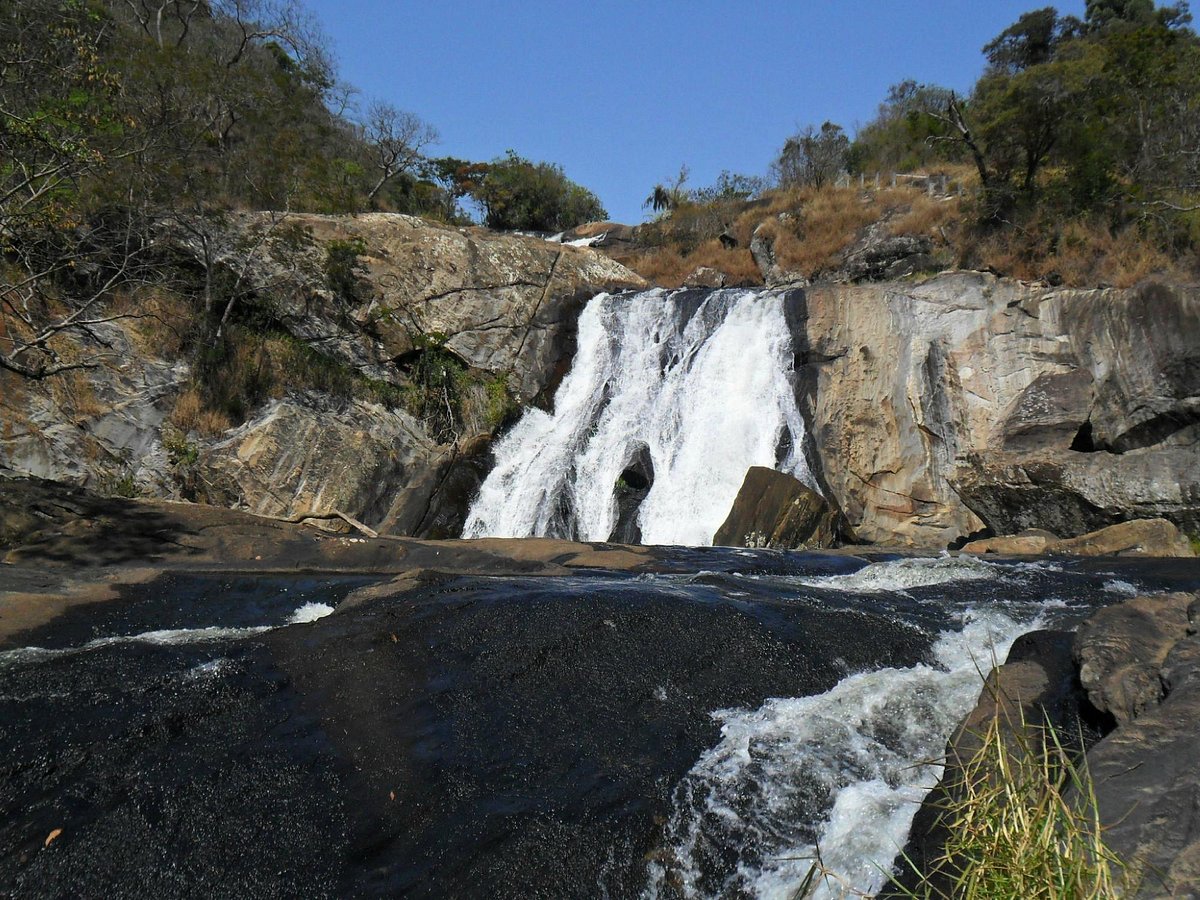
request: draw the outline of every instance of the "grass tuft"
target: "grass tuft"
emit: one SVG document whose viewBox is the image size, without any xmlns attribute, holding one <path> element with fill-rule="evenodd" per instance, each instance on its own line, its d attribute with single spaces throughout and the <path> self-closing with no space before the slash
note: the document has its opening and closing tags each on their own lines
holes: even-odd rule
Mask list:
<svg viewBox="0 0 1200 900">
<path fill-rule="evenodd" d="M 950 785 L 949 798 L 942 810 L 942 820 L 949 828 L 942 854 L 929 865 L 915 889 L 893 882 L 891 890 L 914 900 L 1108 900 L 1134 892 L 1137 879 L 1105 844 L 1087 763 L 1064 746 L 1054 727 L 1010 723 L 1006 716 L 997 713 L 978 736 L 979 748 L 962 764 Z M 864 894 L 824 864 L 818 851 L 807 874 L 790 897 L 802 900 L 821 888 L 839 897 L 866 898 Z"/>
<path fill-rule="evenodd" d="M 948 825 L 948 838 L 941 854 L 925 874 L 921 888 L 909 896 L 925 898 L 988 898 L 992 900 L 1105 900 L 1123 895 L 1132 881 L 1131 874 L 1105 844 L 1087 761 L 1065 748 L 1055 728 L 1025 723 L 1013 726 L 997 714 L 979 735 L 980 747 L 963 765 L 942 817 Z M 950 883 L 948 892 L 932 885 Z"/>
</svg>

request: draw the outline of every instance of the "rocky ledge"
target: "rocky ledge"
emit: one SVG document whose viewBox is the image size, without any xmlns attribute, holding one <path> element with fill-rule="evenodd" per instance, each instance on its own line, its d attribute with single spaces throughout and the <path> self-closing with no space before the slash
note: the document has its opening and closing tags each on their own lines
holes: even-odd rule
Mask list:
<svg viewBox="0 0 1200 900">
<path fill-rule="evenodd" d="M 500 423 L 464 416 L 451 433 L 405 405 L 282 385 L 265 397 L 246 396 L 242 419 L 207 430 L 180 423 L 179 405 L 198 383 L 193 358 L 183 348 L 204 313 L 187 303 L 201 304 L 211 285 L 234 284 L 230 322 L 256 321 L 264 334 L 299 349 L 312 364 L 401 398 L 428 353 L 455 362 L 480 385 L 491 384 L 513 404 L 544 403 L 571 363 L 578 313 L 598 292 L 644 287 L 642 278 L 594 250 L 476 228 L 452 228 L 405 215 L 374 213 L 351 217 L 245 213 L 190 223 L 163 223 L 158 239 L 164 282 L 187 285 L 193 300 L 150 298 L 145 309 L 65 335 L 76 345 L 68 351 L 97 365 L 39 383 L 0 371 L 0 469 L 126 495 L 203 501 L 273 516 L 339 510 L 377 527 L 443 536 L 454 527 L 454 512 L 444 521 L 441 489 L 462 481 L 464 457 Z"/>
<path fill-rule="evenodd" d="M 964 764 L 979 747 L 981 730 L 995 717 L 1009 733 L 1050 722 L 1068 746 L 1085 755 L 1105 842 L 1127 869 L 1138 897 L 1191 897 L 1200 879 L 1200 823 L 1195 814 L 1200 771 L 1200 594 L 1182 592 L 1137 597 L 1094 613 L 1075 633 L 1033 632 L 1016 641 L 1005 663 L 991 672 L 974 708 L 948 743 L 944 778 L 918 811 L 904 856 L 897 861 L 903 885 L 913 888 L 919 871 L 939 856 L 947 827 L 939 812 L 960 788 Z M 1031 733 L 1028 746 L 1040 739 Z"/>
</svg>

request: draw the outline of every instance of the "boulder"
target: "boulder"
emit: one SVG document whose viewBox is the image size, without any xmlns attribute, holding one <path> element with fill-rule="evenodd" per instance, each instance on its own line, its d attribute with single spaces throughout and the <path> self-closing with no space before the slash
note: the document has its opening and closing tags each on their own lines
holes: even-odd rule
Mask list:
<svg viewBox="0 0 1200 900">
<path fill-rule="evenodd" d="M 1091 699 L 1113 715 L 1119 726 L 1088 751 L 1087 760 L 1106 844 L 1139 877 L 1135 897 L 1191 897 L 1200 878 L 1200 822 L 1196 816 L 1196 785 L 1200 783 L 1200 755 L 1196 751 L 1200 736 L 1200 639 L 1194 626 L 1200 598 L 1190 593 L 1139 598 L 1099 611 L 1079 630 L 1074 649 L 1081 662 L 1080 675 Z"/>
<path fill-rule="evenodd" d="M 749 469 L 728 516 L 713 538 L 714 545 L 775 548 L 780 549 L 816 549 L 834 546 L 839 536 L 839 514 L 825 499 L 793 476 L 767 468 L 755 466 Z"/>
<path fill-rule="evenodd" d="M 252 419 L 201 451 L 197 464 L 198 481 L 204 486 L 202 500 L 260 515 L 283 517 L 339 511 L 374 527 L 384 521 L 400 492 L 436 466 L 441 451 L 408 413 L 361 401 L 333 404 L 315 396 L 296 396 L 270 403 Z"/>
<path fill-rule="evenodd" d="M 982 539 L 969 542 L 962 547 L 962 552 L 976 554 L 994 553 L 1004 555 L 1039 555 L 1044 554 L 1061 542 L 1053 533 L 1038 529 L 1029 529 L 1019 534 Z"/>
<path fill-rule="evenodd" d="M 1150 519 L 1124 522 L 1087 534 L 1061 541 L 1053 552 L 1084 556 L 1111 555 L 1137 555 L 1191 558 L 1195 556 L 1188 541 L 1171 522 L 1164 519 Z"/>
<path fill-rule="evenodd" d="M 908 276 L 920 271 L 934 268 L 936 264 L 931 254 L 932 246 L 929 237 L 908 235 L 892 236 L 885 231 L 880 234 L 873 230 L 848 252 L 835 279 L 854 281 L 896 279 Z"/>
<path fill-rule="evenodd" d="M 683 281 L 682 286 L 692 288 L 724 288 L 728 282 L 728 276 L 723 272 L 708 266 L 700 266 L 690 273 Z"/>
<path fill-rule="evenodd" d="M 978 554 L 993 553 L 1008 555 L 1059 554 L 1081 556 L 1147 556 L 1191 558 L 1195 555 L 1188 541 L 1171 522 L 1164 519 L 1139 519 L 1110 526 L 1071 539 L 1060 539 L 1050 532 L 1037 529 L 1029 529 L 1016 535 L 996 537 L 972 541 L 961 548 L 963 552 Z"/>
<path fill-rule="evenodd" d="M 1119 725 L 1133 720 L 1149 708 L 1159 704 L 1166 693 L 1162 673 L 1168 655 L 1178 642 L 1187 635 L 1190 626 L 1188 612 L 1196 597 L 1185 592 L 1158 596 L 1140 597 L 1100 610 L 1079 627 L 1074 642 L 1073 652 L 1079 668 L 1079 679 L 1093 707 L 1100 712 L 1112 716 Z"/>
<path fill-rule="evenodd" d="M 779 286 L 783 285 L 800 286 L 808 284 L 808 278 L 799 272 L 787 271 L 779 266 L 774 249 L 775 237 L 777 225 L 770 221 L 757 226 L 752 234 L 749 249 L 766 286 Z M 784 221 L 784 213 L 778 219 Z"/>
</svg>

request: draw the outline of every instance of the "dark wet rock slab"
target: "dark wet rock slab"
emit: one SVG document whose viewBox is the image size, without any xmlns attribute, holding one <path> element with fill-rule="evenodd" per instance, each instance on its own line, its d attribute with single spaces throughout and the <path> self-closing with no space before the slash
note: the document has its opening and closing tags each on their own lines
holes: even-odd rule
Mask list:
<svg viewBox="0 0 1200 900">
<path fill-rule="evenodd" d="M 602 884 L 620 896 L 635 895 L 643 878 L 643 856 L 653 847 L 657 819 L 669 813 L 670 790 L 719 734 L 711 709 L 760 705 L 768 696 L 796 696 L 828 690 L 851 668 L 910 664 L 928 649 L 928 639 L 917 631 L 899 632 L 887 618 L 776 605 L 764 614 L 733 604 L 712 590 L 710 602 L 695 603 L 630 582 L 579 581 L 574 587 L 508 579 L 487 582 L 448 581 L 337 613 L 309 628 L 273 632 L 269 642 L 310 709 L 317 711 L 358 774 L 353 785 L 352 855 L 363 857 L 352 892 L 478 897 L 484 884 L 490 896 L 522 896 L 523 885 L 537 884 L 543 896 L 597 896 Z M 859 637 L 848 658 L 837 664 L 819 650 L 852 623 Z"/>
</svg>

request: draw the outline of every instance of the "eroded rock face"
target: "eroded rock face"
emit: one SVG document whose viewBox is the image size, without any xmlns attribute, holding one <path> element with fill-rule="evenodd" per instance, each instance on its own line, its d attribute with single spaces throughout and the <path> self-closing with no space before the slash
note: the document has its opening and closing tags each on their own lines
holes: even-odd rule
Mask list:
<svg viewBox="0 0 1200 900">
<path fill-rule="evenodd" d="M 715 545 L 791 549 L 820 549 L 834 546 L 839 533 L 837 512 L 824 498 L 790 475 L 767 468 L 755 466 L 749 469 L 728 516 L 712 540 Z"/>
<path fill-rule="evenodd" d="M 644 286 L 641 278 L 600 253 L 534 238 L 447 227 L 404 215 L 376 214 L 349 217 L 247 213 L 190 224 L 164 223 L 159 237 L 173 264 L 202 284 L 207 276 L 239 284 L 235 317 L 247 311 L 360 375 L 402 387 L 417 358 L 431 346 L 450 353 L 484 378 L 499 377 L 520 403 L 548 396 L 573 355 L 577 315 L 596 292 Z M 446 470 L 463 448 L 437 445 L 424 426 L 405 413 L 357 401 L 339 401 L 312 393 L 268 401 L 237 428 L 217 436 L 167 434 L 163 425 L 192 376 L 187 363 L 140 337 L 131 320 L 117 320 L 74 336 L 80 358 L 103 358 L 99 366 L 35 384 L 0 372 L 0 468 L 123 493 L 206 500 L 274 516 L 340 510 L 369 524 L 412 522 L 416 528 L 442 534 L 458 514 L 445 499 L 470 489 L 462 467 L 452 479 Z M 337 247 L 351 251 L 340 281 L 329 279 L 328 252 Z M 464 425 L 464 443 L 480 437 Z"/>
<path fill-rule="evenodd" d="M 496 233 L 479 228 L 451 228 L 407 215 L 372 213 L 355 216 L 291 215 L 280 225 L 261 213 L 231 218 L 225 251 L 231 266 L 244 265 L 247 237 L 273 228 L 247 270 L 247 279 L 271 298 L 275 312 L 287 330 L 369 374 L 387 379 L 391 362 L 417 350 L 431 340 L 444 346 L 473 368 L 509 375 L 511 389 L 524 401 L 537 395 L 573 347 L 575 320 L 584 303 L 599 291 L 644 287 L 644 280 L 608 257 L 585 248 L 552 243 L 539 238 Z M 357 258 L 363 270 L 353 299 L 335 295 L 325 277 L 325 253 L 331 241 L 360 242 L 365 251 Z"/>
<path fill-rule="evenodd" d="M 1200 529 L 1200 289 L 1151 286 L 1135 290 L 1057 290 L 961 271 L 910 284 L 825 285 L 806 289 L 795 333 L 802 397 L 824 478 L 860 539 L 931 547 L 988 528 L 1001 535 L 1039 527 L 1069 537 L 1132 518 L 1166 517 L 1186 532 Z"/>
<path fill-rule="evenodd" d="M 268 404 L 256 417 L 201 452 L 198 468 L 208 502 L 247 510 L 258 515 L 289 517 L 305 513 L 343 511 L 371 526 L 382 522 L 399 492 L 433 464 L 439 449 L 409 414 L 360 401 L 339 405 L 290 398 Z"/>
</svg>

